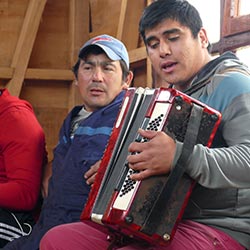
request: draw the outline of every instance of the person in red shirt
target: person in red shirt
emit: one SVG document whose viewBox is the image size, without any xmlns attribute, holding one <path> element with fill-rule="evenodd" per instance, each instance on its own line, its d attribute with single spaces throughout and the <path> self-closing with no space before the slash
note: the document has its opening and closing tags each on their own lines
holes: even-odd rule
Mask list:
<svg viewBox="0 0 250 250">
<path fill-rule="evenodd" d="M 38 121 L 31 105 L 26 101 L 11 95 L 7 89 L 0 89 L 0 178 L 0 248 L 9 242 L 23 235 L 29 234 L 34 223 L 33 211 L 37 204 L 41 188 L 42 169 L 43 165 L 47 159 L 47 155 L 45 145 L 45 136 L 43 130 Z"/>
</svg>

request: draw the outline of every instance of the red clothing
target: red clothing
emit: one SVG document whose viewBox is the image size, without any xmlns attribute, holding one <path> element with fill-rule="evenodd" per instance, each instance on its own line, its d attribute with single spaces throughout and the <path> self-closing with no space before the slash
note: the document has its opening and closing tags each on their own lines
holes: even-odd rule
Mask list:
<svg viewBox="0 0 250 250">
<path fill-rule="evenodd" d="M 0 90 L 0 207 L 12 210 L 26 211 L 31 210 L 35 207 L 39 195 L 42 175 L 42 169 L 43 163 L 46 158 L 45 141 L 44 133 L 29 103 L 16 97 L 10 95 L 7 89 Z"/>
<path fill-rule="evenodd" d="M 176 233 L 169 245 L 165 246 L 151 246 L 140 243 L 137 240 L 122 247 L 117 247 L 115 244 L 114 248 L 108 248 L 112 243 L 106 239 L 108 239 L 106 234 L 82 222 L 78 222 L 56 226 L 47 232 L 40 242 L 40 250 L 58 250 L 56 249 L 65 250 L 71 249 L 78 250 L 103 250 L 107 249 L 126 250 L 244 250 L 245 248 L 227 234 L 212 227 L 192 221 L 181 221 L 178 225 Z"/>
</svg>

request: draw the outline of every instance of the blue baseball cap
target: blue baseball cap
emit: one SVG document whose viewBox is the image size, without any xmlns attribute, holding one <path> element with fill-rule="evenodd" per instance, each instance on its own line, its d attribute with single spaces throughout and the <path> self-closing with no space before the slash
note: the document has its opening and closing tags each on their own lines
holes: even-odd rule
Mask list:
<svg viewBox="0 0 250 250">
<path fill-rule="evenodd" d="M 100 35 L 93 38 L 87 41 L 81 48 L 79 52 L 79 58 L 82 58 L 89 47 L 94 45 L 99 47 L 103 49 L 106 54 L 110 59 L 115 61 L 118 60 L 124 60 L 129 70 L 129 58 L 127 50 L 124 44 L 119 40 L 111 36 L 104 34 L 105 35 Z"/>
</svg>

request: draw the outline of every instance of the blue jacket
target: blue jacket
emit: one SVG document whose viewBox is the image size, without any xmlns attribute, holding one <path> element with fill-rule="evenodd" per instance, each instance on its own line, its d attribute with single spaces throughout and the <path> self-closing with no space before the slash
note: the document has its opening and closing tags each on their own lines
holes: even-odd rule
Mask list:
<svg viewBox="0 0 250 250">
<path fill-rule="evenodd" d="M 52 168 L 53 173 L 49 183 L 49 195 L 44 201 L 40 217 L 31 234 L 27 236 L 19 238 L 8 244 L 4 249 L 29 250 L 35 250 L 39 249 L 40 240 L 49 229 L 57 225 L 66 223 L 75 222 L 80 220 L 80 216 L 89 193 L 90 189 L 89 185 L 87 185 L 83 176 L 86 171 L 96 162 L 102 157 L 114 124 L 125 92 L 121 92 L 118 96 L 111 104 L 101 109 L 94 112 L 80 123 L 80 125 L 75 132 L 73 140 L 70 136 L 71 124 L 72 118 L 74 118 L 83 107 L 77 105 L 67 116 L 60 130 L 59 141 L 54 150 L 54 156 Z"/>
</svg>

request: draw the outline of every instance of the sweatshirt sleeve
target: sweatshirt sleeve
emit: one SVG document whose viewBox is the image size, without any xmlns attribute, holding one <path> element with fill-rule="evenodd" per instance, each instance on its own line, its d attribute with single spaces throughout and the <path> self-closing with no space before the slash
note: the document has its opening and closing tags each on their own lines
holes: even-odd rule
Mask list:
<svg viewBox="0 0 250 250">
<path fill-rule="evenodd" d="M 217 88 L 217 92 L 214 96 L 214 99 L 217 100 L 217 104 L 221 111 L 222 115 L 222 122 L 220 128 L 220 132 L 226 143 L 227 147 L 208 148 L 202 145 L 196 145 L 188 163 L 187 172 L 191 177 L 199 182 L 203 186 L 210 188 L 223 188 L 227 187 L 242 188 L 250 188 L 250 105 L 250 80 L 244 82 L 233 78 L 232 84 L 225 81 L 226 86 L 222 84 Z M 179 143 L 177 152 L 180 152 L 182 145 Z M 232 91 L 225 90 L 226 87 L 232 90 Z"/>
<path fill-rule="evenodd" d="M 33 112 L 29 107 L 20 106 L 10 107 L 8 111 L 1 115 L 0 124 L 1 129 L 0 138 L 0 147 L 1 151 L 0 160 L 0 207 L 15 210 L 32 210 L 36 204 L 40 190 L 43 163 L 46 158 L 45 142 L 44 133 Z"/>
</svg>

